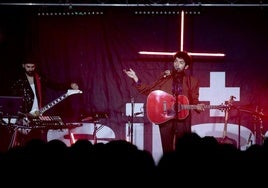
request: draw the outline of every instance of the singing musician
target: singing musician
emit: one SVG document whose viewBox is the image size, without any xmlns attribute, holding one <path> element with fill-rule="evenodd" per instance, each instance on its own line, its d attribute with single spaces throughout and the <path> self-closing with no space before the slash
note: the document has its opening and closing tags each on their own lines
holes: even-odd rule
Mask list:
<svg viewBox="0 0 268 188">
<path fill-rule="evenodd" d="M 183 51 L 178 51 L 173 57 L 173 66 L 172 70 L 167 70 L 162 73 L 157 80 L 150 84 L 143 83 L 138 77 L 136 73 L 133 69 L 123 70 L 126 74 L 126 75 L 134 80 L 134 87 L 142 94 L 149 95 L 152 91 L 157 90 L 161 90 L 173 96 L 177 100 L 179 95 L 183 95 L 188 98 L 189 104 L 196 105 L 195 111 L 200 112 L 204 110 L 204 104 L 199 102 L 199 81 L 194 77 L 186 73 L 186 71 L 192 64 L 192 58 L 187 52 Z M 191 110 L 188 116 L 184 118 L 177 118 L 177 114 L 173 118 L 163 123 L 159 124 L 160 133 L 162 145 L 163 153 L 174 151 L 176 143 L 176 140 L 186 133 L 191 133 Z M 174 109 L 177 113 L 175 114 L 180 113 L 178 109 Z M 180 101 L 177 101 L 177 104 L 180 104 Z"/>
</svg>

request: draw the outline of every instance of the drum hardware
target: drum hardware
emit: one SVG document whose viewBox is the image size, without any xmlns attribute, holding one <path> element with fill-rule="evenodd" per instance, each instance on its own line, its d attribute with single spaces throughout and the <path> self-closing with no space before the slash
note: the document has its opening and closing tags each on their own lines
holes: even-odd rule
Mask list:
<svg viewBox="0 0 268 188">
<path fill-rule="evenodd" d="M 139 116 L 140 115 L 144 114 L 144 112 L 135 112 L 137 113 L 133 113 L 133 117 L 131 114 L 131 116 L 127 116 L 127 131 L 126 140 L 129 142 L 133 143 L 133 126 L 134 118 Z"/>
<path fill-rule="evenodd" d="M 0 116 L 1 120 L 0 126 L 5 126 L 10 134 L 11 134 L 11 138 L 7 147 L 7 149 L 9 149 L 14 146 L 15 146 L 15 141 L 17 134 L 17 124 L 16 124 L 18 121 L 19 117 L 19 113 L 6 113 L 0 112 Z"/>
<path fill-rule="evenodd" d="M 60 129 L 67 129 L 69 130 L 77 127 L 82 126 L 82 123 L 64 123 L 61 118 L 62 117 L 56 116 L 39 116 L 37 117 L 28 117 L 21 119 L 20 119 L 15 123 L 17 124 L 10 124 L 8 127 L 12 129 L 13 131 L 8 149 L 9 149 L 17 145 L 18 145 L 17 140 L 17 136 L 18 132 L 19 132 L 26 135 L 32 130 L 35 129 L 40 129 L 44 130 L 55 129 L 53 130 Z"/>
<path fill-rule="evenodd" d="M 219 142 L 221 143 L 228 144 L 232 144 L 239 148 L 240 148 L 240 125 L 238 126 L 239 128 L 238 134 L 239 140 L 238 138 L 239 143 L 238 146 L 235 140 L 231 138 L 227 137 L 227 125 L 229 118 L 229 113 L 231 109 L 233 106 L 232 104 L 235 98 L 234 96 L 230 96 L 230 97 L 229 101 L 225 103 L 226 107 L 224 110 L 224 126 L 223 135 Z"/>
<path fill-rule="evenodd" d="M 130 139 L 128 141 L 133 144 L 133 134 L 134 118 L 134 97 L 131 97 L 131 116 L 129 117 L 128 124 L 128 131 L 127 135 L 128 133 L 127 137 Z"/>
<path fill-rule="evenodd" d="M 96 133 L 105 127 L 104 125 L 99 125 L 101 126 L 93 127 L 93 132 L 92 134 L 78 133 L 73 133 L 70 128 L 68 134 L 64 135 L 63 139 L 69 139 L 71 144 L 71 145 L 75 143 L 75 141 L 80 139 L 85 140 L 92 140 L 97 143 L 97 141 L 111 141 L 115 139 L 113 138 L 98 138 L 96 135 Z M 94 123 L 93 126 L 95 126 Z M 94 131 L 95 129 L 95 133 Z"/>
<path fill-rule="evenodd" d="M 94 113 L 93 113 L 86 117 L 82 119 L 82 122 L 87 122 L 92 123 L 94 124 L 93 135 L 92 133 L 93 139 L 93 143 L 96 144 L 97 142 L 97 135 L 96 135 L 98 130 L 104 126 L 102 124 L 99 128 L 97 125 L 98 124 L 100 124 L 100 119 L 103 119 L 108 118 L 108 113 L 104 112 L 96 112 Z"/>
<path fill-rule="evenodd" d="M 263 144 L 264 139 L 263 126 L 263 122 L 262 118 L 266 116 L 263 113 L 263 109 L 259 110 L 258 107 L 258 105 L 253 113 L 252 111 L 252 115 L 254 128 L 253 132 L 255 136 L 256 141 L 254 142 L 258 144 Z M 257 127 L 259 124 L 259 129 L 257 129 Z"/>
<path fill-rule="evenodd" d="M 247 141 L 247 145 L 246 143 L 247 147 L 247 148 L 252 145 L 252 141 L 251 136 L 252 138 L 252 133 L 250 133 L 248 138 Z"/>
<path fill-rule="evenodd" d="M 258 110 L 260 109 L 259 108 L 257 105 L 254 111 L 245 109 L 238 109 L 242 112 L 248 113 L 252 116 L 253 122 L 253 133 L 255 137 L 255 143 L 258 144 L 263 144 L 264 138 L 265 136 L 263 132 L 263 118 L 268 117 L 263 113 L 263 109 Z"/>
<path fill-rule="evenodd" d="M 254 125 L 254 130 L 255 128 L 254 133 L 257 135 L 255 135 L 256 137 L 255 136 L 256 140 L 257 138 L 256 143 L 258 143 L 262 145 L 264 141 L 263 125 L 263 121 L 262 119 L 263 113 L 260 113 L 260 115 L 253 115 Z M 256 136 L 258 135 L 257 132 L 257 125 L 259 122 L 259 136 Z"/>
<path fill-rule="evenodd" d="M 220 141 L 221 143 L 225 143 L 236 144 L 236 141 L 232 140 L 234 139 L 227 138 L 226 134 L 227 132 L 227 124 L 229 117 L 229 113 L 231 109 L 234 109 L 238 111 L 239 122 L 238 123 L 238 141 L 237 146 L 240 150 L 241 144 L 240 145 L 241 132 L 240 128 L 241 124 L 241 112 L 245 112 L 251 114 L 253 118 L 254 123 L 254 127 L 253 134 L 255 137 L 255 143 L 260 144 L 264 143 L 263 142 L 264 135 L 262 129 L 263 131 L 262 119 L 260 118 L 265 117 L 261 110 L 259 112 L 257 107 L 255 111 L 245 110 L 247 109 L 242 109 L 238 106 L 235 106 L 232 104 L 235 98 L 234 96 L 231 96 L 228 102 L 226 102 L 227 107 L 224 112 L 225 112 L 224 130 L 222 139 Z M 249 135 L 248 141 L 248 145 L 249 144 L 253 143 L 251 139 L 252 135 Z M 260 130 L 257 130 L 257 126 L 256 125 L 258 121 Z"/>
</svg>

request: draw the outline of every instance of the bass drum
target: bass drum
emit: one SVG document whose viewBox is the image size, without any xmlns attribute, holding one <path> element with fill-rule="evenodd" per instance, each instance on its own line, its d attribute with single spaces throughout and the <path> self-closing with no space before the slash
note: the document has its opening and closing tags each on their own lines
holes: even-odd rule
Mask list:
<svg viewBox="0 0 268 188">
<path fill-rule="evenodd" d="M 95 143 L 106 143 L 110 141 L 115 139 L 115 134 L 113 130 L 109 127 L 101 124 L 87 123 L 82 123 L 82 126 L 77 127 L 68 129 L 63 129 L 51 130 L 53 129 L 48 130 L 47 135 L 47 141 L 50 141 L 56 139 L 63 141 L 67 146 L 70 146 L 78 140 L 81 139 L 85 139 L 90 141 L 94 144 Z"/>
<path fill-rule="evenodd" d="M 240 143 L 240 151 L 241 150 L 245 150 L 250 146 L 254 144 L 255 144 L 255 136 L 252 131 L 248 128 L 242 125 L 240 125 L 240 133 L 238 132 L 239 128 L 237 124 L 232 124 L 228 123 L 227 126 L 227 131 L 226 136 L 230 139 L 235 141 L 236 143 Z M 206 123 L 202 124 L 199 124 L 191 126 L 192 132 L 198 133 L 197 134 L 202 137 L 207 136 L 212 136 L 216 138 L 221 139 L 223 135 L 224 128 L 224 124 L 222 123 Z M 239 136 L 240 138 L 240 142 L 239 141 Z"/>
</svg>

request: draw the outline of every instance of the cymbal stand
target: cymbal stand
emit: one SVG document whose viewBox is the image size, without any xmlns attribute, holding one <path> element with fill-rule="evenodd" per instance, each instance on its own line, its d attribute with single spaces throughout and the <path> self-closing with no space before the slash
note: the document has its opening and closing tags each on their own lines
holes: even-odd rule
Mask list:
<svg viewBox="0 0 268 188">
<path fill-rule="evenodd" d="M 223 140 L 226 138 L 227 134 L 227 125 L 229 117 L 230 106 L 228 103 L 227 106 L 225 110 L 224 111 L 224 127 L 222 139 Z"/>
<path fill-rule="evenodd" d="M 126 141 L 127 141 L 133 144 L 133 131 L 134 117 L 135 113 L 134 115 L 134 97 L 131 97 L 131 115 L 126 116 L 128 117 L 127 124 L 126 137 Z"/>
<path fill-rule="evenodd" d="M 262 110 L 260 111 L 259 112 L 258 107 L 257 105 L 255 113 L 251 116 L 253 116 L 254 127 L 255 143 L 257 144 L 261 144 L 259 145 L 263 144 L 264 139 L 263 128 L 263 123 L 262 118 L 263 114 Z M 257 131 L 257 125 L 259 125 L 259 129 Z"/>
<path fill-rule="evenodd" d="M 18 131 L 18 127 L 15 127 L 13 132 L 12 135 L 10 143 L 8 147 L 8 149 L 13 148 L 15 145 L 16 147 L 17 142 L 16 141 Z"/>
<path fill-rule="evenodd" d="M 133 143 L 133 131 L 134 117 L 134 97 L 131 97 L 131 120 L 129 132 L 130 136 L 130 143 L 134 144 Z"/>
<path fill-rule="evenodd" d="M 17 143 L 18 145 L 17 140 L 18 126 L 14 126 L 13 128 L 13 132 L 11 138 L 8 148 L 9 149 L 10 149 L 17 145 Z M 8 116 L 8 121 L 7 125 L 9 128 L 12 127 L 11 124 L 11 116 Z"/>
<path fill-rule="evenodd" d="M 131 125 L 132 127 L 131 123 L 131 119 L 132 119 L 129 115 L 128 118 L 127 124 L 126 137 L 126 141 L 131 142 L 130 136 L 131 138 L 130 134 L 131 136 Z"/>
<path fill-rule="evenodd" d="M 96 118 L 95 116 L 93 123 L 94 124 L 93 135 L 93 143 L 96 144 L 97 144 L 97 133 L 98 129 L 97 124 L 99 123 L 99 119 L 96 114 Z"/>
</svg>

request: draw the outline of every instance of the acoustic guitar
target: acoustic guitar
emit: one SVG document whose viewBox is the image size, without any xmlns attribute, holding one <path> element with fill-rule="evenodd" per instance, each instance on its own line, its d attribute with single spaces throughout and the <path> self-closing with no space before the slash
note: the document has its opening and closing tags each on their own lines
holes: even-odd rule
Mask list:
<svg viewBox="0 0 268 188">
<path fill-rule="evenodd" d="M 175 118 L 182 120 L 188 117 L 189 113 L 189 110 L 197 109 L 197 105 L 190 105 L 189 102 L 188 98 L 184 95 L 179 95 L 177 96 L 177 100 L 176 102 L 176 98 L 172 95 L 168 93 L 161 90 L 155 90 L 150 93 L 147 98 L 146 110 L 147 112 L 147 118 L 153 123 L 157 124 L 161 124 Z M 215 109 L 223 110 L 227 107 L 224 105 L 205 105 L 204 108 Z M 175 105 L 178 104 L 177 109 L 178 112 L 176 114 L 176 110 Z"/>
</svg>

